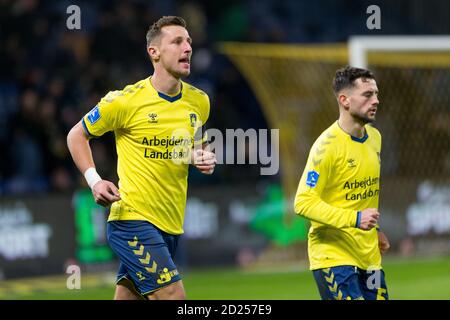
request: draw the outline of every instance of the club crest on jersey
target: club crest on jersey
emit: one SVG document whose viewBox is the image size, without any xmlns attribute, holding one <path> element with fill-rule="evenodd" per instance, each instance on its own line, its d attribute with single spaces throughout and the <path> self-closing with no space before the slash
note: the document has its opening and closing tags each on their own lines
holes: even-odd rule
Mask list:
<svg viewBox="0 0 450 320">
<path fill-rule="evenodd" d="M 195 113 L 191 113 L 190 116 L 190 123 L 191 127 L 195 127 L 196 125 L 197 119 L 197 115 Z"/>
<path fill-rule="evenodd" d="M 89 112 L 87 118 L 91 125 L 98 121 L 100 118 L 101 117 L 100 112 L 98 105 L 97 105 Z"/>
<path fill-rule="evenodd" d="M 152 114 L 148 114 L 149 119 L 148 122 L 151 123 L 158 123 L 158 118 L 157 120 L 158 115 L 154 113 L 150 113 Z"/>
<path fill-rule="evenodd" d="M 306 185 L 310 187 L 315 187 L 317 184 L 319 177 L 319 173 L 313 170 L 312 170 L 307 173 Z"/>
</svg>

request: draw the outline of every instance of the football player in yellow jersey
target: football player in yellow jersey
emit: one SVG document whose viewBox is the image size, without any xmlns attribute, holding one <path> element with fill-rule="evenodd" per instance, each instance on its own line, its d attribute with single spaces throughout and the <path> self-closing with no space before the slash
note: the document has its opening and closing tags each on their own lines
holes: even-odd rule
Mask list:
<svg viewBox="0 0 450 320">
<path fill-rule="evenodd" d="M 379 103 L 377 85 L 372 71 L 348 66 L 342 69 L 337 70 L 333 82 L 333 89 L 339 105 L 339 119 L 321 134 L 312 146 L 304 172 L 300 180 L 295 200 L 295 212 L 311 221 L 311 225 L 308 236 L 308 252 L 310 265 L 322 299 L 387 299 L 388 295 L 383 271 L 381 265 L 381 255 L 390 247 L 387 238 L 378 228 L 378 200 L 380 185 L 380 166 L 381 136 L 377 129 L 370 125 L 375 119 Z"/>
<path fill-rule="evenodd" d="M 191 40 L 183 18 L 165 15 L 149 28 L 147 35 L 147 51 L 154 67 L 153 75 L 121 90 L 108 93 L 69 133 L 67 139 L 69 149 L 76 165 L 85 177 L 97 203 L 106 206 L 111 205 L 107 228 L 109 245 L 121 260 L 116 285 L 115 299 L 185 299 L 185 291 L 178 271 L 173 260 L 179 237 L 183 232 L 184 211 L 186 202 L 188 167 L 190 162 L 203 173 L 212 174 L 216 161 L 214 153 L 207 151 L 201 128 L 208 119 L 210 106 L 206 93 L 180 80 L 190 74 L 190 64 L 192 52 Z M 119 188 L 112 182 L 103 180 L 96 171 L 89 142 L 89 138 L 102 136 L 107 131 L 114 131 L 118 157 Z"/>
</svg>

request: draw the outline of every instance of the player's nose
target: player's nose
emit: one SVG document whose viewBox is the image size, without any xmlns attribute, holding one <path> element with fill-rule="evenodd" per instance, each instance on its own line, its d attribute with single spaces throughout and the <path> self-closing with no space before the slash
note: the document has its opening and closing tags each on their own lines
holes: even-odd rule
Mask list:
<svg viewBox="0 0 450 320">
<path fill-rule="evenodd" d="M 184 53 L 191 53 L 192 51 L 192 47 L 189 43 L 189 42 L 186 41 L 183 50 Z"/>
<path fill-rule="evenodd" d="M 379 104 L 379 100 L 377 96 L 376 96 L 373 98 L 372 105 L 377 106 Z"/>
</svg>

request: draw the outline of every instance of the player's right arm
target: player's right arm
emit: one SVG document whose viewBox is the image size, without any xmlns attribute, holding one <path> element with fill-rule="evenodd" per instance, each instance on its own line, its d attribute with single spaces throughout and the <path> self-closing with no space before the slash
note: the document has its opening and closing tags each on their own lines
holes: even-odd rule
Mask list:
<svg viewBox="0 0 450 320">
<path fill-rule="evenodd" d="M 96 171 L 89 142 L 89 138 L 87 137 L 80 121 L 71 129 L 67 137 L 67 144 L 75 164 L 80 171 L 85 177 L 92 191 L 96 203 L 106 207 L 112 203 L 120 199 L 118 188 L 111 182 L 106 180 L 102 180 Z"/>
<path fill-rule="evenodd" d="M 85 178 L 92 191 L 95 201 L 102 206 L 107 206 L 116 201 L 120 200 L 118 188 L 111 182 L 101 178 L 96 171 L 89 142 L 90 138 L 102 136 L 105 133 L 123 127 L 127 119 L 123 107 L 124 103 L 121 99 L 123 96 L 123 91 L 112 91 L 107 94 L 90 112 L 83 117 L 83 119 L 72 128 L 67 137 L 67 142 L 69 150 L 76 165 Z"/>
<path fill-rule="evenodd" d="M 341 228 L 356 227 L 365 230 L 369 230 L 376 226 L 379 215 L 377 209 L 371 208 L 365 209 L 361 211 L 336 207 L 329 204 L 322 200 L 321 196 L 323 191 L 328 184 L 334 171 L 335 155 L 332 145 L 320 145 L 320 142 L 314 145 L 310 152 L 308 160 L 298 186 L 294 205 L 296 213 L 310 220 L 326 225 L 341 229 Z"/>
</svg>

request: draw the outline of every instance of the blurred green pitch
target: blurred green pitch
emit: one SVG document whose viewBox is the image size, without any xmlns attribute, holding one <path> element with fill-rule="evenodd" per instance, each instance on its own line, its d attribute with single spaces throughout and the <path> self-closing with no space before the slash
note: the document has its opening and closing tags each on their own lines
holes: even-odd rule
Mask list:
<svg viewBox="0 0 450 320">
<path fill-rule="evenodd" d="M 247 299 L 254 300 L 263 299 L 276 300 L 280 299 L 293 300 L 302 299 L 315 300 L 320 299 L 311 272 L 307 270 L 297 271 L 280 266 L 280 271 L 247 271 L 235 269 L 186 270 L 182 272 L 188 299 L 221 300 Z M 384 266 L 389 292 L 391 299 L 450 299 L 450 256 L 435 258 L 384 258 Z M 112 298 L 114 290 L 113 282 L 115 277 L 111 274 L 82 274 L 80 290 L 66 290 L 66 275 L 62 276 L 4 281 L 0 282 L 0 299 L 8 299 L 45 300 L 49 299 L 60 300 L 87 299 L 108 300 Z"/>
</svg>

